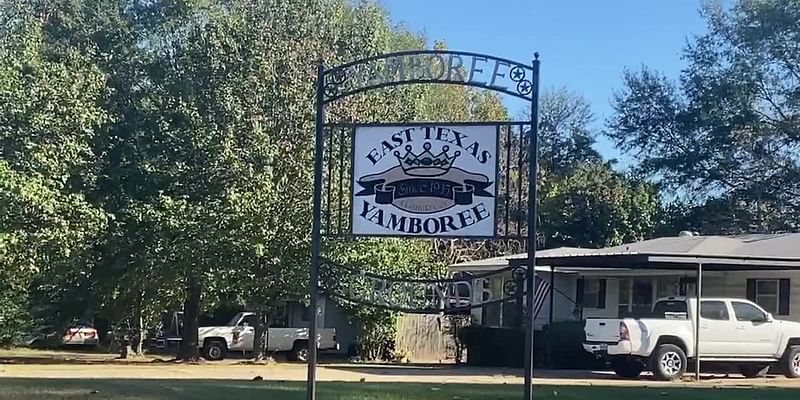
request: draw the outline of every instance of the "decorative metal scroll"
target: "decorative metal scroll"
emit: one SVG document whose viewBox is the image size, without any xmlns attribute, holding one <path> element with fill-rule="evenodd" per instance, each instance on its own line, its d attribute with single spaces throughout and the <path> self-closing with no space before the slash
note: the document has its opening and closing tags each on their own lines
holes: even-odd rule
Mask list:
<svg viewBox="0 0 800 400">
<path fill-rule="evenodd" d="M 452 127 L 459 125 L 491 126 L 497 130 L 496 161 L 496 176 L 489 177 L 493 184 L 491 192 L 495 195 L 491 209 L 495 222 L 495 240 L 523 239 L 527 234 L 527 197 L 529 181 L 528 174 L 528 158 L 529 122 L 500 121 L 491 123 L 440 123 L 372 124 L 334 123 L 326 125 L 324 131 L 322 215 L 322 235 L 326 237 L 348 237 L 353 236 L 352 220 L 354 209 L 359 212 L 364 210 L 353 205 L 354 192 L 363 191 L 363 186 L 355 183 L 353 162 L 354 154 L 354 135 L 357 128 L 367 126 L 402 126 L 418 130 L 431 126 Z M 386 152 L 388 158 L 394 157 L 393 151 L 402 151 L 401 156 L 407 151 L 403 144 Z M 467 152 L 470 148 L 466 142 L 462 145 L 468 149 L 459 148 L 457 143 L 451 145 L 453 151 Z M 394 145 L 390 142 L 386 145 Z"/>
<path fill-rule="evenodd" d="M 524 283 L 525 269 L 519 267 L 507 268 L 481 275 L 461 274 L 449 279 L 432 280 L 389 277 L 367 272 L 362 268 L 347 266 L 323 259 L 321 265 L 321 286 L 327 296 L 355 303 L 386 309 L 411 313 L 429 314 L 434 313 L 456 314 L 467 313 L 474 308 L 521 299 L 525 292 Z M 503 285 L 501 293 L 494 293 L 490 286 L 493 279 L 499 279 L 510 273 L 512 278 Z"/>
<path fill-rule="evenodd" d="M 326 70 L 324 74 L 324 102 L 330 102 L 340 98 L 373 89 L 404 84 L 423 83 L 436 83 L 465 85 L 486 88 L 531 101 L 534 91 L 532 67 L 509 60 L 476 53 L 451 51 L 421 50 L 380 55 L 345 64 Z"/>
</svg>

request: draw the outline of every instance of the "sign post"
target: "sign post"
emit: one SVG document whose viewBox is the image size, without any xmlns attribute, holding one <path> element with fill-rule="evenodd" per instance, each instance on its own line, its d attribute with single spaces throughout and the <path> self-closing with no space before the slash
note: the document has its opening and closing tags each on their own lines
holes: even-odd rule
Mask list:
<svg viewBox="0 0 800 400">
<path fill-rule="evenodd" d="M 310 277 L 310 309 L 312 313 L 309 329 L 308 345 L 309 349 L 307 380 L 307 395 L 309 400 L 316 400 L 316 370 L 318 358 L 317 345 L 319 290 L 319 277 L 321 246 L 321 226 L 322 194 L 324 139 L 324 64 L 320 59 L 317 66 L 316 114 L 314 177 L 312 233 L 311 249 L 312 253 Z"/>
<path fill-rule="evenodd" d="M 525 330 L 525 400 L 532 399 L 534 322 L 540 301 L 535 298 L 536 192 L 538 135 L 539 54 L 531 65 L 477 53 L 442 50 L 417 50 L 378 55 L 326 69 L 321 61 L 317 66 L 316 122 L 310 287 L 312 318 L 309 331 L 307 400 L 315 400 L 320 289 L 327 296 L 363 305 L 414 313 L 469 313 L 472 309 L 525 296 L 527 302 L 522 320 Z M 325 238 L 344 240 L 360 237 L 409 237 L 454 238 L 508 241 L 525 245 L 529 254 L 524 289 L 519 286 L 523 280 L 508 281 L 501 294 L 487 290 L 489 282 L 513 271 L 503 270 L 479 276 L 468 275 L 439 280 L 414 279 L 379 276 L 369 272 L 369 266 L 341 265 L 323 257 Z M 379 122 L 375 123 L 325 122 L 325 106 L 334 101 L 363 92 L 407 84 L 443 84 L 471 86 L 497 92 L 530 102 L 531 121 L 441 122 Z M 344 281 L 332 269 L 348 271 L 351 279 Z"/>
<path fill-rule="evenodd" d="M 535 323 L 534 302 L 535 265 L 537 226 L 537 206 L 536 202 L 538 170 L 538 89 L 537 89 L 531 104 L 531 114 L 528 157 L 529 176 L 527 226 L 528 231 L 527 236 L 527 294 L 525 333 L 525 353 L 524 400 L 533 400 L 534 341 L 534 327 Z M 532 79 L 534 87 L 538 88 L 539 75 L 539 66 L 538 53 L 536 53 L 532 64 L 533 72 Z"/>
</svg>

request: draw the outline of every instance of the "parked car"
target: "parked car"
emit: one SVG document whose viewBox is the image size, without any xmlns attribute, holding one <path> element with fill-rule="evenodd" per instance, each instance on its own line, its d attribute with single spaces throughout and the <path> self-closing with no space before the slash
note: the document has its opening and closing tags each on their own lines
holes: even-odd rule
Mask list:
<svg viewBox="0 0 800 400">
<path fill-rule="evenodd" d="M 81 346 L 83 347 L 96 346 L 100 343 L 100 336 L 98 331 L 88 323 L 79 322 L 71 324 L 62 331 L 50 326 L 42 326 L 32 331 L 21 334 L 16 341 L 17 345 L 36 347 L 74 347 Z"/>
<path fill-rule="evenodd" d="M 93 327 L 84 323 L 78 323 L 66 328 L 61 337 L 61 346 L 97 346 L 99 343 L 99 332 Z"/>
<path fill-rule="evenodd" d="M 677 380 L 685 373 L 688 364 L 695 356 L 695 314 L 697 299 L 671 297 L 655 302 L 650 318 L 601 319 L 587 318 L 584 329 L 586 339 L 583 347 L 587 351 L 608 359 L 616 374 L 626 378 L 637 377 L 645 369 L 649 369 L 659 380 Z M 718 365 L 737 367 L 745 377 L 754 377 L 765 374 L 771 366 L 779 366 L 787 377 L 794 378 L 800 377 L 800 323 L 776 320 L 759 306 L 747 300 L 724 298 L 702 298 L 700 313 L 700 338 L 699 349 L 701 360 Z"/>
<path fill-rule="evenodd" d="M 228 351 L 253 351 L 256 317 L 255 313 L 243 312 L 235 315 L 227 325 L 221 326 L 199 327 L 199 341 L 203 357 L 209 360 L 222 360 Z M 308 328 L 281 328 L 269 327 L 267 331 L 267 349 L 271 351 L 288 353 L 290 360 L 305 362 L 308 360 Z M 318 329 L 318 350 L 338 350 L 339 346 L 336 340 L 336 334 L 334 329 Z"/>
</svg>

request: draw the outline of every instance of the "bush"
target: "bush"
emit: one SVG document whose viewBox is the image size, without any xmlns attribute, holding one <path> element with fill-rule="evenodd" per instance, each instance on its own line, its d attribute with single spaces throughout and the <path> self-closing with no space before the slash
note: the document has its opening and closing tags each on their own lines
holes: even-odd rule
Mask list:
<svg viewBox="0 0 800 400">
<path fill-rule="evenodd" d="M 20 306 L 20 302 L 14 300 L 14 296 L 4 297 L 0 296 L 0 325 L 0 347 L 7 347 L 16 344 L 21 338 L 24 331 L 29 328 L 29 319 L 26 310 Z M 0 293 L 2 296 L 6 293 Z"/>
<path fill-rule="evenodd" d="M 548 350 L 550 357 L 549 368 L 562 369 L 595 369 L 604 367 L 605 363 L 584 350 L 582 345 L 585 338 L 583 321 L 570 321 L 566 322 L 557 322 L 547 326 L 541 333 L 543 340 L 536 341 L 538 351 L 539 349 L 538 343 L 542 343 L 543 348 L 539 351 L 544 351 L 546 356 Z M 538 357 L 539 361 L 546 365 L 546 357 Z"/>
<path fill-rule="evenodd" d="M 539 368 L 572 369 L 592 369 L 601 368 L 606 364 L 583 350 L 582 344 L 584 340 L 583 321 L 554 323 L 543 330 L 534 332 L 534 364 Z M 520 329 L 496 328 L 477 326 L 469 326 L 461 329 L 459 338 L 467 347 L 467 364 L 473 366 L 522 368 L 524 361 L 524 330 Z"/>
<path fill-rule="evenodd" d="M 467 348 L 467 365 L 487 367 L 511 367 L 518 368 L 522 367 L 524 360 L 523 355 L 524 331 L 519 329 L 495 328 L 476 326 L 468 326 L 461 329 L 459 333 L 459 339 Z"/>
</svg>

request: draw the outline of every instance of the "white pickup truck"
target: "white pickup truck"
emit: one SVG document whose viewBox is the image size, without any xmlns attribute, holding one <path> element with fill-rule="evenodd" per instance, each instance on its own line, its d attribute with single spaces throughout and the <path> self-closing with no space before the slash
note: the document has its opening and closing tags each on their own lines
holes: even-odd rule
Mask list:
<svg viewBox="0 0 800 400">
<path fill-rule="evenodd" d="M 656 302 L 650 318 L 600 319 L 587 319 L 585 325 L 585 335 L 584 350 L 608 358 L 617 376 L 629 378 L 636 377 L 647 367 L 659 380 L 678 380 L 685 372 L 689 361 L 695 357 L 695 313 L 697 302 L 695 298 L 670 297 Z M 699 345 L 700 361 L 723 366 L 735 366 L 745 377 L 756 377 L 765 374 L 771 366 L 777 365 L 788 378 L 800 377 L 800 323 L 776 320 L 759 306 L 747 300 L 720 298 L 702 298 L 700 312 L 700 338 Z"/>
<path fill-rule="evenodd" d="M 245 352 L 253 350 L 254 342 L 256 317 L 255 313 L 243 312 L 235 315 L 226 326 L 199 327 L 199 342 L 203 357 L 209 360 L 223 360 L 227 351 L 240 351 Z M 305 362 L 308 358 L 308 328 L 279 328 L 269 327 L 267 331 L 267 350 L 278 352 L 287 352 L 291 360 Z M 318 350 L 338 350 L 338 344 L 336 340 L 336 334 L 334 329 L 318 329 Z"/>
</svg>

